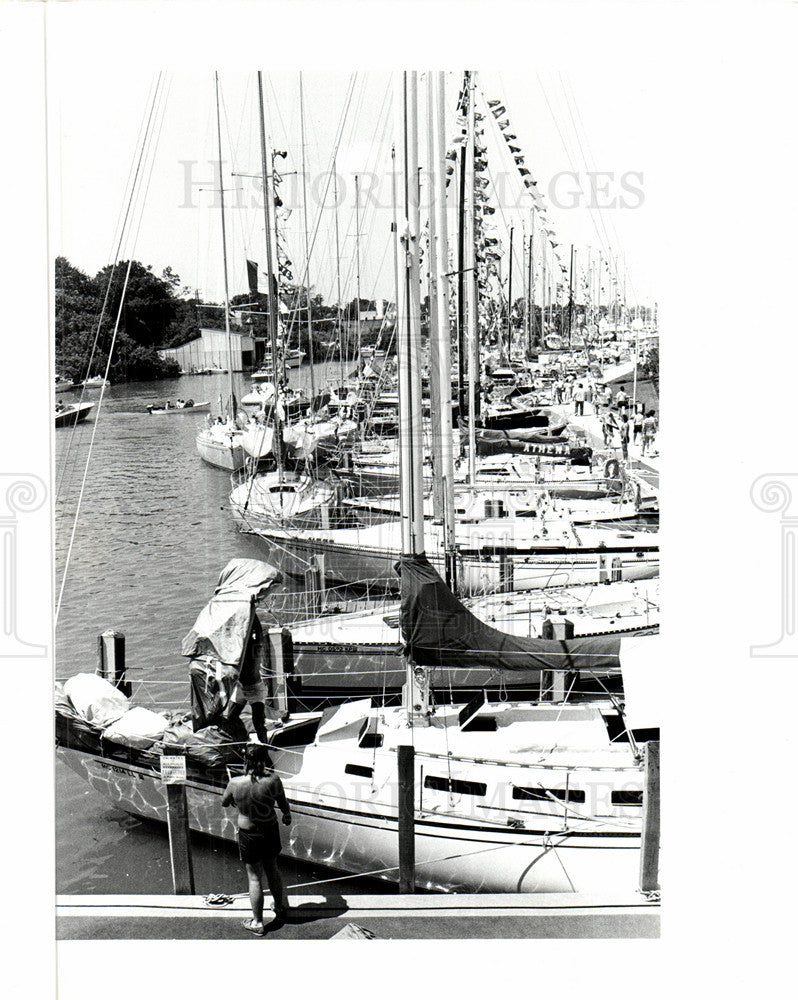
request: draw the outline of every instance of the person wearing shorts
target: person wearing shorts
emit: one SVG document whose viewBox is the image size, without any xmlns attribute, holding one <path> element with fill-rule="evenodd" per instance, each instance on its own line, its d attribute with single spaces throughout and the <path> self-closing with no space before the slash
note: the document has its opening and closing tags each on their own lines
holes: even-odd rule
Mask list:
<svg viewBox="0 0 798 1000">
<path fill-rule="evenodd" d="M 277 862 L 281 849 L 280 829 L 277 819 L 277 807 L 282 811 L 282 824 L 291 825 L 290 808 L 279 776 L 274 773 L 268 750 L 260 744 L 250 744 L 246 749 L 244 775 L 232 778 L 223 793 L 222 807 L 235 806 L 238 812 L 237 818 L 239 853 L 247 871 L 252 918 L 243 922 L 244 929 L 260 937 L 265 933 L 263 921 L 264 896 L 262 880 L 265 874 L 272 896 L 275 915 L 279 919 L 285 919 L 289 912 L 289 905 Z"/>
<path fill-rule="evenodd" d="M 656 418 L 654 410 L 649 410 L 642 424 L 642 455 L 650 454 L 653 450 L 654 439 L 656 432 Z"/>
</svg>

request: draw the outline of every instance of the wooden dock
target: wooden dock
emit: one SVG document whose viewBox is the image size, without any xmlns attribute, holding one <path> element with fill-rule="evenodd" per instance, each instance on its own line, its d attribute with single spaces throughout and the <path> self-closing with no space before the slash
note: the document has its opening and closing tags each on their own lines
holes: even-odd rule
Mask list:
<svg viewBox="0 0 798 1000">
<path fill-rule="evenodd" d="M 425 895 L 328 895 L 293 897 L 294 912 L 288 922 L 269 921 L 267 896 L 266 938 L 284 940 L 329 939 L 351 925 L 365 929 L 379 939 L 642 938 L 660 937 L 660 903 L 639 893 L 604 896 L 579 894 Z M 257 939 L 242 929 L 241 922 L 251 915 L 247 897 L 235 897 L 233 903 L 222 907 L 206 905 L 202 896 L 60 896 L 56 899 L 57 939 L 62 940 L 166 939 L 173 940 L 218 939 Z"/>
</svg>

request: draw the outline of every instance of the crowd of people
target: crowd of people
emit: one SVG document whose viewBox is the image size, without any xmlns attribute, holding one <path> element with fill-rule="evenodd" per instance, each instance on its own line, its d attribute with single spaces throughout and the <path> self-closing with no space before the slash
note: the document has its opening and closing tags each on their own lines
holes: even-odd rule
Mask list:
<svg viewBox="0 0 798 1000">
<path fill-rule="evenodd" d="M 639 446 L 641 456 L 655 454 L 655 442 L 658 426 L 656 410 L 646 407 L 642 400 L 633 402 L 630 398 L 625 385 L 621 385 L 614 393 L 612 385 L 604 385 L 589 375 L 581 376 L 556 376 L 551 388 L 552 402 L 556 405 L 573 404 L 574 416 L 584 416 L 586 404 L 592 406 L 594 414 L 600 418 L 605 447 L 620 447 L 623 459 L 628 461 L 630 445 Z"/>
</svg>

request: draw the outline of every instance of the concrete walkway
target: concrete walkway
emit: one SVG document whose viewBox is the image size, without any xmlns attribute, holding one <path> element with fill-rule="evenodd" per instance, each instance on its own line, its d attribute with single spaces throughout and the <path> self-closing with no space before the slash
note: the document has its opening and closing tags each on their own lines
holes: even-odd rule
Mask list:
<svg viewBox="0 0 798 1000">
<path fill-rule="evenodd" d="M 621 448 L 616 435 L 614 445 L 607 447 L 604 443 L 601 421 L 592 404 L 586 403 L 584 416 L 575 416 L 573 403 L 564 403 L 551 408 L 571 425 L 583 432 L 587 444 L 597 453 L 610 453 L 619 460 L 621 459 Z M 658 454 L 643 456 L 641 446 L 629 443 L 629 468 L 654 491 L 659 490 L 659 469 L 660 459 Z"/>
<path fill-rule="evenodd" d="M 368 929 L 378 939 L 619 938 L 659 938 L 660 906 L 637 893 L 610 896 L 564 894 L 340 896 L 336 895 L 293 897 L 297 907 L 288 922 L 267 921 L 267 939 L 328 939 L 351 924 Z M 96 896 L 57 896 L 57 939 L 62 940 L 91 939 L 257 939 L 242 928 L 242 921 L 250 916 L 247 898 L 237 897 L 231 905 L 211 908 L 199 896 Z"/>
</svg>

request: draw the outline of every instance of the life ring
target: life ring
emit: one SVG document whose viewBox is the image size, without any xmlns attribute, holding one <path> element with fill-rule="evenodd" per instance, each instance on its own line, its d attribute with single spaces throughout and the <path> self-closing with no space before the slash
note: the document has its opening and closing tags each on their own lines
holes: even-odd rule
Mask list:
<svg viewBox="0 0 798 1000">
<path fill-rule="evenodd" d="M 607 479 L 619 479 L 620 467 L 618 460 L 614 458 L 606 460 L 604 467 L 604 477 Z"/>
</svg>

